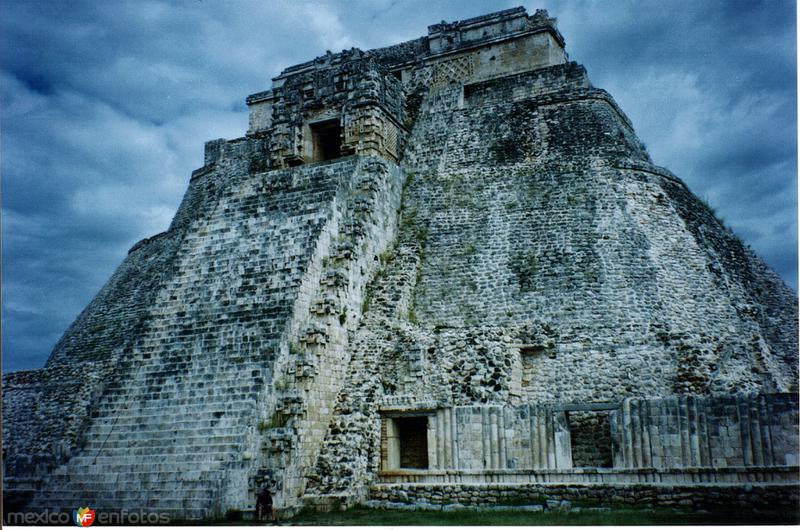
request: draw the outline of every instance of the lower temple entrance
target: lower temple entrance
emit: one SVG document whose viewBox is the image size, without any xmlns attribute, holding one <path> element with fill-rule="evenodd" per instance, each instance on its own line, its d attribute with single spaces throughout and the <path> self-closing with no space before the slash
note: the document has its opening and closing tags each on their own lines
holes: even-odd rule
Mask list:
<svg viewBox="0 0 800 530">
<path fill-rule="evenodd" d="M 609 412 L 605 411 L 574 411 L 568 413 L 568 421 L 571 441 L 572 467 L 589 467 L 612 468 L 612 447 Z"/>
<path fill-rule="evenodd" d="M 428 448 L 428 416 L 400 416 L 398 417 L 384 417 L 382 421 L 382 438 L 381 451 L 382 469 L 387 470 L 410 469 L 429 469 Z"/>
<path fill-rule="evenodd" d="M 427 439 L 428 419 L 426 415 L 421 417 L 402 417 L 394 419 L 397 428 L 400 448 L 400 468 L 428 469 L 428 448 Z"/>
</svg>

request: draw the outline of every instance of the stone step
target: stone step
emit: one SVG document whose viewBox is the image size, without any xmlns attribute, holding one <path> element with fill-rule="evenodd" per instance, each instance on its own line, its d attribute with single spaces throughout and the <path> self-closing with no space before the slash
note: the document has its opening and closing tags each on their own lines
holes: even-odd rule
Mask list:
<svg viewBox="0 0 800 530">
<path fill-rule="evenodd" d="M 56 512 L 65 511 L 71 512 L 79 506 L 87 505 L 96 510 L 105 510 L 109 512 L 118 512 L 123 509 L 137 513 L 141 510 L 143 512 L 171 514 L 175 519 L 192 518 L 191 513 L 205 514 L 198 517 L 206 518 L 212 512 L 207 506 L 213 506 L 216 501 L 209 490 L 204 497 L 186 499 L 180 498 L 156 498 L 144 496 L 121 499 L 104 496 L 73 496 L 48 498 L 41 501 L 36 501 L 34 506 Z"/>
<path fill-rule="evenodd" d="M 190 372 L 192 366 L 180 367 L 172 367 L 168 371 L 154 365 L 149 371 L 142 371 L 130 373 L 126 379 L 121 381 L 112 381 L 104 388 L 116 390 L 134 388 L 150 391 L 146 386 L 167 384 L 176 385 L 187 390 L 201 383 L 207 387 L 214 386 L 221 382 L 223 387 L 231 383 L 242 385 L 254 384 L 253 378 L 262 377 L 258 375 L 253 376 L 252 371 L 266 369 L 261 365 L 256 365 L 242 361 L 226 370 L 216 367 L 211 367 L 207 370 Z M 240 370 L 237 378 L 236 369 Z"/>
<path fill-rule="evenodd" d="M 212 414 L 219 411 L 208 410 L 211 408 L 221 407 L 223 411 L 252 410 L 257 406 L 255 398 L 249 399 L 239 399 L 228 401 L 221 400 L 213 403 L 198 403 L 197 400 L 185 399 L 186 403 L 177 403 L 166 405 L 160 400 L 137 402 L 142 407 L 132 408 L 129 407 L 124 409 L 112 403 L 101 402 L 95 410 L 101 414 L 108 412 L 111 413 L 123 410 L 131 411 L 135 411 L 140 414 L 147 412 L 151 414 L 158 414 L 163 417 L 167 414 Z M 241 408 L 237 408 L 240 404 Z"/>
<path fill-rule="evenodd" d="M 175 442 L 152 444 L 142 443 L 135 445 L 125 442 L 116 441 L 105 444 L 100 440 L 89 442 L 80 453 L 89 456 L 110 456 L 117 457 L 127 455 L 153 457 L 157 456 L 168 458 L 180 456 L 187 457 L 192 454 L 210 455 L 238 450 L 246 444 L 244 439 L 234 443 L 214 441 L 191 444 L 183 444 Z"/>
<path fill-rule="evenodd" d="M 165 422 L 196 420 L 215 420 L 223 417 L 236 418 L 252 413 L 256 406 L 255 402 L 251 400 L 241 400 L 237 406 L 227 407 L 223 401 L 217 402 L 207 402 L 204 408 L 200 405 L 191 409 L 187 408 L 186 404 L 179 403 L 172 405 L 153 403 L 149 406 L 141 407 L 134 407 L 126 403 L 111 404 L 107 403 L 99 405 L 93 414 L 96 421 L 101 421 L 105 423 L 116 421 L 123 421 L 131 423 L 140 423 L 143 419 L 147 423 L 158 421 Z M 106 413 L 114 415 L 104 415 Z M 160 408 L 161 412 L 157 414 Z"/>
<path fill-rule="evenodd" d="M 206 437 L 240 437 L 248 435 L 248 426 L 234 426 L 230 427 L 218 428 L 176 429 L 171 428 L 138 430 L 108 427 L 102 430 L 95 430 L 87 431 L 86 438 L 91 441 L 129 441 L 175 439 L 187 439 L 192 441 Z"/>
<path fill-rule="evenodd" d="M 116 441 L 104 444 L 102 439 L 87 442 L 80 454 L 96 456 L 112 456 L 117 457 L 121 455 L 144 456 L 154 456 L 173 457 L 177 455 L 185 456 L 198 452 L 198 448 L 202 449 L 202 454 L 226 453 L 236 448 L 246 445 L 245 438 L 235 443 L 213 441 L 195 444 L 163 443 L 152 445 L 142 444 L 132 445 L 128 442 Z"/>
<path fill-rule="evenodd" d="M 91 456 L 72 464 L 66 464 L 67 476 L 82 473 L 106 474 L 133 473 L 171 473 L 176 471 L 187 472 L 202 472 L 213 471 L 224 465 L 241 459 L 241 453 L 233 452 L 223 453 L 202 453 L 195 457 L 179 458 L 173 461 L 168 460 L 171 455 L 154 455 L 145 457 L 140 455 L 125 458 L 125 457 L 98 456 L 96 461 Z"/>
<path fill-rule="evenodd" d="M 224 435 L 218 436 L 193 436 L 192 440 L 164 438 L 154 439 L 102 440 L 104 439 L 90 440 L 85 444 L 83 451 L 96 451 L 102 449 L 112 450 L 119 449 L 124 453 L 128 453 L 137 448 L 150 448 L 148 449 L 175 447 L 196 448 L 203 448 L 211 446 L 216 446 L 239 447 L 244 444 L 243 436 L 234 436 Z"/>
<path fill-rule="evenodd" d="M 257 365 L 246 366 L 244 363 L 236 366 L 240 371 L 232 370 L 228 372 L 215 371 L 191 372 L 185 371 L 178 368 L 167 371 L 162 370 L 142 371 L 135 373 L 133 378 L 124 382 L 108 384 L 105 388 L 116 392 L 128 390 L 133 385 L 144 384 L 161 385 L 166 383 L 183 388 L 196 386 L 200 383 L 204 384 L 205 388 L 221 386 L 219 384 L 232 382 L 242 385 L 262 384 L 263 374 L 252 375 L 252 371 L 267 371 L 263 366 Z"/>
<path fill-rule="evenodd" d="M 208 472 L 209 477 L 192 480 L 184 480 L 164 481 L 158 484 L 150 484 L 145 491 L 135 486 L 147 483 L 158 473 L 148 473 L 149 478 L 144 481 L 138 479 L 118 481 L 111 487 L 108 481 L 102 481 L 92 477 L 84 477 L 84 482 L 77 482 L 72 479 L 75 477 L 63 477 L 59 480 L 52 481 L 36 494 L 40 498 L 57 494 L 65 498 L 83 495 L 92 495 L 98 497 L 121 497 L 128 496 L 134 499 L 143 495 L 154 496 L 174 497 L 180 488 L 181 495 L 191 499 L 193 493 L 202 492 L 217 489 L 220 485 L 220 479 L 223 475 L 220 471 Z"/>
<path fill-rule="evenodd" d="M 245 433 L 245 427 L 237 425 L 224 427 L 220 426 L 191 426 L 183 427 L 176 424 L 190 422 L 182 421 L 173 424 L 155 425 L 141 424 L 137 425 L 132 423 L 118 424 L 111 423 L 92 426 L 86 433 L 86 437 L 106 437 L 111 440 L 121 436 L 132 436 L 137 439 L 150 437 L 157 438 L 167 435 L 171 437 L 196 436 L 211 434 L 216 435 L 241 435 Z"/>
<path fill-rule="evenodd" d="M 173 470 L 179 468 L 189 470 L 199 470 L 204 471 L 216 469 L 225 462 L 233 460 L 236 454 L 229 451 L 205 452 L 188 451 L 181 453 L 132 454 L 128 452 L 123 455 L 82 455 L 73 457 L 66 465 L 68 469 L 77 471 L 81 468 L 95 466 L 103 466 L 103 471 L 114 472 L 131 468 L 138 470 L 145 467 L 156 466 L 164 470 Z M 147 472 L 159 472 L 151 469 Z"/>
<path fill-rule="evenodd" d="M 117 501 L 117 507 L 122 502 L 146 498 L 155 499 L 195 499 L 212 497 L 219 488 L 219 481 L 194 488 L 192 484 L 185 482 L 162 483 L 158 484 L 135 481 L 128 481 L 115 483 L 100 482 L 88 483 L 71 483 L 63 486 L 68 489 L 55 489 L 39 492 L 32 505 L 46 505 L 56 501 L 75 503 L 95 502 L 99 499 L 106 499 L 110 501 Z M 154 487 L 162 485 L 166 487 Z"/>
<path fill-rule="evenodd" d="M 68 477 L 71 486 L 77 486 L 81 489 L 91 488 L 98 484 L 105 488 L 112 488 L 118 485 L 135 483 L 148 484 L 159 484 L 173 482 L 177 483 L 186 482 L 194 485 L 198 485 L 208 482 L 213 482 L 215 477 L 220 474 L 220 467 L 203 471 L 196 468 L 189 468 L 181 469 L 178 465 L 167 471 L 161 471 L 133 470 L 113 472 L 102 466 L 84 466 L 74 471 L 86 471 L 86 473 L 70 473 Z"/>
<path fill-rule="evenodd" d="M 231 388 L 229 392 L 216 391 L 210 394 L 203 391 L 182 391 L 166 390 L 162 392 L 151 392 L 146 394 L 126 393 L 117 394 L 112 397 L 105 397 L 98 404 L 98 408 L 108 410 L 126 407 L 130 408 L 135 404 L 139 408 L 145 410 L 152 410 L 153 406 L 162 404 L 171 405 L 178 405 L 184 407 L 194 404 L 217 405 L 223 406 L 226 402 L 226 398 L 238 401 L 254 400 L 261 392 Z M 202 407 L 193 407 L 193 410 L 203 410 Z"/>
<path fill-rule="evenodd" d="M 239 420 L 245 419 L 251 415 L 242 413 L 233 415 L 226 412 L 224 416 L 204 419 L 199 419 L 195 418 L 183 420 L 173 420 L 171 421 L 158 418 L 161 423 L 155 424 L 151 422 L 145 423 L 138 421 L 123 421 L 119 420 L 115 421 L 114 418 L 97 418 L 87 431 L 87 434 L 98 433 L 107 433 L 112 430 L 115 431 L 133 431 L 178 429 L 176 430 L 189 429 L 220 429 L 237 428 L 241 433 L 244 425 L 240 426 L 220 427 L 220 423 L 230 423 L 231 418 Z M 243 424 L 249 423 L 244 420 Z M 253 412 L 249 410 L 245 412 Z"/>
<path fill-rule="evenodd" d="M 217 393 L 228 389 L 243 392 L 248 392 L 261 389 L 265 383 L 261 376 L 245 378 L 241 376 L 237 378 L 226 379 L 209 376 L 207 380 L 193 379 L 189 385 L 174 380 L 168 376 L 162 377 L 138 378 L 123 385 L 106 387 L 107 392 L 116 394 L 120 393 L 135 394 L 145 397 L 160 393 L 180 392 L 207 395 L 209 391 Z"/>
<path fill-rule="evenodd" d="M 212 462 L 202 461 L 183 461 L 172 464 L 153 463 L 152 461 L 129 462 L 113 464 L 107 462 L 94 464 L 87 462 L 67 466 L 67 476 L 61 477 L 63 481 L 70 477 L 78 482 L 84 481 L 83 476 L 90 480 L 105 482 L 115 482 L 119 480 L 143 480 L 147 477 L 157 477 L 168 475 L 177 480 L 184 476 L 207 475 L 217 473 L 228 464 L 235 461 L 237 456 L 228 454 L 226 458 L 221 458 Z M 207 467 L 201 467 L 205 463 Z"/>
</svg>

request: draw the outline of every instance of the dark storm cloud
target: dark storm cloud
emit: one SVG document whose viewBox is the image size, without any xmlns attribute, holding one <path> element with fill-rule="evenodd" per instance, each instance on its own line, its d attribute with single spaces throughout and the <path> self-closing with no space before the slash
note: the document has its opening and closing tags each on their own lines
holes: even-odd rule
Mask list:
<svg viewBox="0 0 800 530">
<path fill-rule="evenodd" d="M 105 2 L 0 0 L 0 102 L 2 110 L 3 332 L 4 370 L 40 367 L 58 337 L 103 284 L 135 241 L 166 229 L 186 187 L 191 170 L 201 165 L 203 140 L 241 136 L 248 127 L 244 96 L 268 88 L 270 79 L 283 68 L 331 50 L 385 46 L 423 35 L 429 23 L 466 18 L 513 6 L 520 2 L 363 0 L 326 3 L 241 1 L 228 2 L 147 0 Z M 730 226 L 795 288 L 797 259 L 794 5 L 780 2 L 525 2 L 529 12 L 544 6 L 558 18 L 571 58 L 585 65 L 594 84 L 611 92 L 632 120 L 656 162 L 673 170 L 699 195 L 708 199 Z"/>
</svg>

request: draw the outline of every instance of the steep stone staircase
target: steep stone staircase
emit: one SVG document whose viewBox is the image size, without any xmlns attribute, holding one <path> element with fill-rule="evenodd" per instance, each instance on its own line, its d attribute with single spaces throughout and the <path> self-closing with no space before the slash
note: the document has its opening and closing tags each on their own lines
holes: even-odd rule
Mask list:
<svg viewBox="0 0 800 530">
<path fill-rule="evenodd" d="M 372 158 L 363 158 L 356 169 L 349 191 L 342 195 L 339 221 L 331 225 L 331 245 L 321 257 L 321 269 L 317 284 L 311 293 L 307 311 L 297 317 L 298 331 L 292 342 L 284 371 L 275 376 L 282 383 L 274 387 L 276 406 L 275 413 L 263 431 L 262 466 L 258 488 L 263 486 L 284 492 L 286 499 L 295 499 L 305 488 L 305 472 L 316 461 L 319 444 L 327 429 L 336 398 L 349 365 L 348 333 L 353 331 L 360 320 L 365 285 L 379 261 L 379 255 L 388 244 L 394 225 L 392 217 L 399 201 L 400 181 L 396 167 L 392 168 L 385 162 Z"/>
<path fill-rule="evenodd" d="M 274 365 L 304 271 L 323 226 L 328 222 L 340 175 L 335 168 L 318 167 L 296 174 L 281 172 L 242 179 L 223 194 L 214 211 L 197 225 L 183 243 L 175 264 L 178 273 L 159 293 L 139 341 L 127 352 L 91 414 L 93 419 L 84 434 L 81 448 L 38 490 L 28 508 L 35 510 L 75 510 L 79 505 L 107 511 L 133 510 L 168 515 L 173 520 L 221 517 L 232 507 L 247 507 L 253 495 L 251 479 L 257 465 L 259 421 L 269 412 Z M 264 187 L 282 187 L 283 194 L 264 194 Z"/>
<path fill-rule="evenodd" d="M 250 384 L 258 384 L 259 377 L 242 379 L 238 370 L 221 371 L 213 368 L 192 375 L 192 388 L 187 388 L 176 371 L 151 363 L 142 367 L 132 376 L 143 385 L 113 385 L 96 410 L 98 417 L 85 434 L 86 443 L 82 451 L 55 471 L 55 479 L 47 482 L 33 503 L 50 511 L 70 510 L 87 505 L 97 510 L 118 511 L 123 509 L 166 514 L 173 519 L 195 519 L 213 516 L 226 475 L 226 471 L 241 466 L 252 430 L 251 419 L 254 415 L 255 402 L 250 395 Z M 229 395 L 208 395 L 214 387 L 235 391 Z M 154 392 L 148 391 L 148 386 L 164 378 L 170 379 Z"/>
</svg>

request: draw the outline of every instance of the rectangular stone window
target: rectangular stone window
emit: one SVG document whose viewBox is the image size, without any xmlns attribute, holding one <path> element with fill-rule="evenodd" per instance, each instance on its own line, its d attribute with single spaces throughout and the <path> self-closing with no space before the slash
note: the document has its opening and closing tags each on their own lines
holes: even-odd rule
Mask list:
<svg viewBox="0 0 800 530">
<path fill-rule="evenodd" d="M 613 465 L 610 420 L 608 411 L 569 411 L 568 420 L 571 442 L 572 459 L 573 467 L 586 467 L 609 468 Z"/>
<path fill-rule="evenodd" d="M 531 368 L 535 365 L 536 359 L 540 357 L 544 352 L 544 348 L 539 346 L 524 345 L 519 348 L 520 356 L 523 368 Z"/>
<path fill-rule="evenodd" d="M 524 368 L 531 368 L 541 359 L 546 356 L 547 358 L 552 359 L 556 358 L 556 353 L 554 348 L 536 344 L 537 345 L 533 345 L 526 344 L 519 347 L 520 357 Z"/>
<path fill-rule="evenodd" d="M 316 162 L 335 159 L 341 157 L 341 127 L 338 119 L 310 124 L 313 146 L 313 161 Z"/>
</svg>

